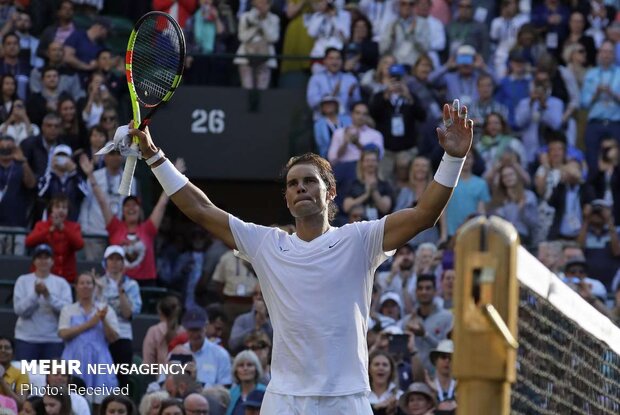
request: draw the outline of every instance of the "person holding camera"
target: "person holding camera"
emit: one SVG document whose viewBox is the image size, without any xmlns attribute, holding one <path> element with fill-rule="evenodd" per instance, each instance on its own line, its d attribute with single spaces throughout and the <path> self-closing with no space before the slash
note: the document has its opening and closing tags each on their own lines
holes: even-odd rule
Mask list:
<svg viewBox="0 0 620 415">
<path fill-rule="evenodd" d="M 419 18 L 414 12 L 415 0 L 398 0 L 398 16 L 383 32 L 380 38 L 379 49 L 381 54 L 393 54 L 399 63 L 406 65 L 410 67 L 414 65 L 419 55 L 425 53 L 431 49 L 431 34 L 428 20 Z"/>
<path fill-rule="evenodd" d="M 25 109 L 26 107 L 25 103 L 20 99 L 16 99 L 12 105 L 7 118 L 0 126 L 0 133 L 12 137 L 15 141 L 17 145 L 27 138 L 33 136 L 40 134 L 40 130 L 39 127 L 31 122 Z"/>
<path fill-rule="evenodd" d="M 615 223 L 620 223 L 620 156 L 618 139 L 612 136 L 608 136 L 601 140 L 601 144 L 597 170 L 588 172 L 590 173 L 588 182 L 594 189 L 597 198 L 603 199 L 612 202 L 612 212 Z"/>
<path fill-rule="evenodd" d="M 310 54 L 314 58 L 323 58 L 331 47 L 341 51 L 346 41 L 350 37 L 351 25 L 351 16 L 349 12 L 344 10 L 340 10 L 334 0 L 317 0 L 314 5 L 316 11 L 306 20 L 306 28 L 308 33 L 314 40 L 314 44 Z M 316 63 L 311 67 L 314 73 L 319 72 L 323 65 Z"/>
<path fill-rule="evenodd" d="M 403 65 L 395 64 L 389 68 L 390 80 L 385 91 L 374 94 L 370 101 L 370 114 L 375 121 L 377 130 L 383 135 L 385 152 L 381 160 L 380 167 L 383 177 L 388 178 L 393 177 L 396 158 L 404 151 L 414 157 L 417 150 L 417 124 L 423 122 L 426 118 L 426 112 L 418 97 L 411 93 L 404 80 L 406 73 L 406 69 Z"/>
<path fill-rule="evenodd" d="M 33 189 L 36 185 L 36 179 L 34 174 L 22 152 L 20 147 L 16 145 L 15 141 L 12 137 L 4 135 L 0 135 L 0 226 L 7 227 L 27 227 L 27 210 L 30 200 L 29 189 Z"/>
</svg>

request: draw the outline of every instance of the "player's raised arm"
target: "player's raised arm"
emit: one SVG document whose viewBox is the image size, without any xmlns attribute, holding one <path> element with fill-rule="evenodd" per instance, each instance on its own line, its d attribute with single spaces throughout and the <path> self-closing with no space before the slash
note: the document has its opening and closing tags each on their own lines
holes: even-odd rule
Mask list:
<svg viewBox="0 0 620 415">
<path fill-rule="evenodd" d="M 175 168 L 171 161 L 167 159 L 153 141 L 148 128 L 144 132 L 137 129 L 130 129 L 128 134 L 139 137 L 139 143 L 143 158 L 147 161 L 156 177 L 162 186 L 163 190 L 186 216 L 213 234 L 219 239 L 226 243 L 229 247 L 236 248 L 235 242 L 229 224 L 229 214 L 215 206 L 209 199 L 204 192 L 191 183 L 187 178 Z"/>
<path fill-rule="evenodd" d="M 421 196 L 416 207 L 395 212 L 389 215 L 386 219 L 383 242 L 384 251 L 389 251 L 397 248 L 405 244 L 421 231 L 435 225 L 447 204 L 457 183 L 466 156 L 472 144 L 473 136 L 473 121 L 467 118 L 467 107 L 460 107 L 458 100 L 455 100 L 452 106 L 445 104 L 443 109 L 444 129 L 437 128 L 439 142 L 445 152 L 440 165 L 432 181 Z"/>
</svg>

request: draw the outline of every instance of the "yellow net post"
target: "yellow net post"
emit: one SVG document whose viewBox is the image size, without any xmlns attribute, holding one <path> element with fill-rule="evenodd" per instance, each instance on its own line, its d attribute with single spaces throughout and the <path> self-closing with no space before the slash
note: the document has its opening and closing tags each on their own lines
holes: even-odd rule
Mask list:
<svg viewBox="0 0 620 415">
<path fill-rule="evenodd" d="M 516 362 L 518 310 L 518 283 L 516 273 L 517 251 L 519 244 L 518 234 L 511 224 L 497 217 L 478 217 L 465 224 L 457 235 L 455 258 L 455 270 L 457 275 L 455 283 L 454 302 L 455 323 L 453 335 L 455 346 L 453 365 L 454 375 L 457 380 L 458 415 L 479 415 L 483 414 L 506 415 L 510 414 L 510 385 L 516 381 Z"/>
</svg>

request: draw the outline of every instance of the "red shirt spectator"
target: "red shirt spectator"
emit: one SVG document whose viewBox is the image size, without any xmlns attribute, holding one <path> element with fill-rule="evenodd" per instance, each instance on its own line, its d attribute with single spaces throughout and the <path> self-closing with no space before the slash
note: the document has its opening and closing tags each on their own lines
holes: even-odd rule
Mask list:
<svg viewBox="0 0 620 415">
<path fill-rule="evenodd" d="M 166 12 L 174 17 L 182 28 L 185 28 L 186 20 L 195 12 L 198 7 L 198 0 L 152 0 L 152 9 L 154 10 Z"/>
<path fill-rule="evenodd" d="M 73 282 L 77 274 L 76 257 L 76 252 L 83 248 L 84 242 L 82 237 L 80 225 L 76 222 L 66 220 L 69 206 L 69 202 L 66 196 L 59 195 L 52 198 L 50 202 L 49 215 L 47 220 L 38 221 L 32 231 L 26 238 L 26 246 L 33 247 L 42 244 L 47 244 L 51 246 L 53 250 L 53 258 L 54 264 L 52 268 L 52 273 L 66 278 L 68 282 Z"/>
</svg>

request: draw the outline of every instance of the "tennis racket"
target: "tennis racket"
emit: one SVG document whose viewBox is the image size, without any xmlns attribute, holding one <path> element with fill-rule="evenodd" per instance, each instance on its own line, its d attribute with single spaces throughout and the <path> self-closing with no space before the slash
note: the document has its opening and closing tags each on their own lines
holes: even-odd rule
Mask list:
<svg viewBox="0 0 620 415">
<path fill-rule="evenodd" d="M 170 100 L 174 92 L 180 83 L 184 66 L 185 52 L 186 52 L 184 35 L 178 23 L 169 15 L 162 12 L 154 11 L 146 14 L 139 19 L 131 33 L 128 43 L 126 54 L 126 73 L 132 108 L 134 125 L 139 125 L 139 130 L 144 130 L 157 110 Z M 129 195 L 136 165 L 139 140 L 136 136 L 132 138 L 131 153 L 127 158 L 119 189 L 119 193 L 123 195 Z M 145 116 L 141 119 L 140 105 L 147 111 Z"/>
</svg>

